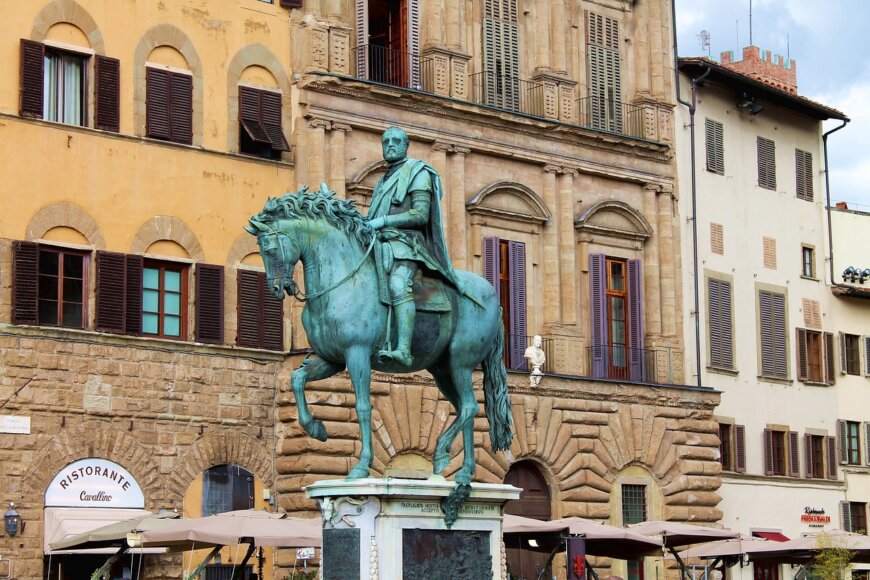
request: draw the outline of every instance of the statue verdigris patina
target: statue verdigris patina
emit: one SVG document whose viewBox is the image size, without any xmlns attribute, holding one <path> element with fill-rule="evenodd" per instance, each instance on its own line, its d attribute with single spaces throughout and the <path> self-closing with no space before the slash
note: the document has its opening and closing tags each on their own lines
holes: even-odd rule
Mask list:
<svg viewBox="0 0 870 580">
<path fill-rule="evenodd" d="M 391 127 L 383 135 L 384 156 L 390 168 L 376 186 L 368 219 L 359 213 L 352 202 L 334 198 L 324 185 L 319 193 L 299 192 L 268 200 L 263 211 L 251 219 L 247 231 L 257 236 L 271 294 L 282 300 L 285 293 L 302 296 L 292 278 L 296 262 L 302 261 L 306 295 L 301 321 L 316 357 L 308 359 L 293 373 L 292 382 L 300 424 L 310 436 L 325 442 L 327 429 L 309 410 L 304 394 L 306 382 L 325 379 L 347 368 L 354 387 L 362 450 L 347 478 L 368 477 L 372 460 L 370 381 L 372 369 L 393 374 L 429 370 L 442 394 L 456 408 L 456 418 L 437 439 L 432 470 L 438 475 L 449 465 L 452 442 L 462 432 L 464 459 L 455 476 L 456 483 L 467 488 L 475 471 L 473 424 L 478 408 L 472 383 L 472 370 L 480 364 L 483 369 L 484 406 L 490 426 L 490 442 L 493 450 L 507 450 L 512 442 L 511 414 L 503 356 L 504 334 L 499 301 L 492 286 L 481 277 L 465 271 L 454 271 L 448 259 L 441 223 L 439 201 L 443 193 L 437 172 L 425 162 L 406 158 L 408 139 L 403 130 Z M 394 325 L 397 337 L 395 350 L 391 346 Z"/>
</svg>

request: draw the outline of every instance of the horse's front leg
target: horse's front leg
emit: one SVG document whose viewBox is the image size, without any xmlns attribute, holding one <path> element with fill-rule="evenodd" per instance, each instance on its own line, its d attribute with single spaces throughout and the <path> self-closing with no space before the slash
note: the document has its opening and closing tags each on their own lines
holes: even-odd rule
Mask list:
<svg viewBox="0 0 870 580">
<path fill-rule="evenodd" d="M 352 382 L 355 394 L 357 419 L 359 424 L 361 443 L 361 451 L 357 464 L 353 467 L 348 475 L 348 479 L 356 479 L 368 477 L 370 471 L 373 453 L 372 446 L 371 417 L 372 411 L 370 393 L 371 372 L 370 349 L 362 346 L 352 347 L 345 355 L 346 363 Z"/>
<path fill-rule="evenodd" d="M 342 365 L 318 357 L 313 359 L 306 359 L 299 368 L 293 372 L 291 382 L 297 405 L 299 423 L 308 435 L 320 441 L 326 441 L 328 436 L 327 430 L 321 421 L 315 418 L 309 409 L 305 396 L 305 386 L 308 381 L 320 380 L 334 375 L 344 369 Z"/>
</svg>

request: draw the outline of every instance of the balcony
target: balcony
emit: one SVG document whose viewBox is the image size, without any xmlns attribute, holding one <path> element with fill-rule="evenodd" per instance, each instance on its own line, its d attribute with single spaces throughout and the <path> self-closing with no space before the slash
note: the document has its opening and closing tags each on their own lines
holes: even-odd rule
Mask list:
<svg viewBox="0 0 870 580">
<path fill-rule="evenodd" d="M 597 96 L 589 96 L 577 100 L 579 113 L 579 125 L 584 127 L 641 138 L 644 138 L 644 109 L 640 106 Z"/>
<path fill-rule="evenodd" d="M 635 382 L 658 383 L 673 383 L 673 368 L 670 350 L 639 349 L 627 347 L 623 345 L 608 344 L 590 346 L 586 348 L 586 367 L 588 375 L 593 378 L 603 378 Z"/>
<path fill-rule="evenodd" d="M 471 101 L 505 110 L 523 113 L 535 116 L 544 116 L 543 106 L 544 102 L 544 85 L 540 83 L 513 76 L 501 75 L 490 72 L 482 72 L 469 75 L 469 83 L 471 90 Z"/>
<path fill-rule="evenodd" d="M 529 370 L 528 360 L 523 356 L 526 348 L 532 345 L 534 337 L 511 334 L 505 335 L 505 346 L 504 359 L 506 367 L 511 370 L 525 371 Z M 546 360 L 541 369 L 543 373 L 548 373 L 553 372 L 554 350 L 554 340 L 549 338 L 542 338 L 542 350 L 544 351 Z"/>
<path fill-rule="evenodd" d="M 377 45 L 369 44 L 352 49 L 352 61 L 355 65 L 357 78 L 409 89 L 426 92 L 432 92 L 432 88 L 426 86 L 428 79 L 432 79 L 433 59 L 413 53 L 404 52 Z"/>
</svg>

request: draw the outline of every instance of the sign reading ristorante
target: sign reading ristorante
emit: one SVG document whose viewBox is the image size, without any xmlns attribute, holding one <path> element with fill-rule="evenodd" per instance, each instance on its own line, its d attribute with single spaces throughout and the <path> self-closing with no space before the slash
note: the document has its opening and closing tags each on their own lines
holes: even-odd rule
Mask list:
<svg viewBox="0 0 870 580">
<path fill-rule="evenodd" d="M 50 483 L 45 494 L 45 507 L 100 507 L 123 508 L 144 508 L 144 495 L 139 485 L 130 473 L 120 465 L 104 459 L 90 458 L 76 461 L 63 468 Z"/>
</svg>

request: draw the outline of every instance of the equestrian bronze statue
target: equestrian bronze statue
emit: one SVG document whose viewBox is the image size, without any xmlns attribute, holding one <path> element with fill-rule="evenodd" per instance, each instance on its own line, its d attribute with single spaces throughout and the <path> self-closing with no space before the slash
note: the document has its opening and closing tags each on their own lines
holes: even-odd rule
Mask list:
<svg viewBox="0 0 870 580">
<path fill-rule="evenodd" d="M 473 369 L 482 366 L 485 411 L 490 425 L 490 442 L 494 450 L 507 450 L 512 441 L 510 404 L 507 389 L 507 375 L 503 361 L 504 333 L 499 300 L 492 286 L 479 275 L 453 269 L 447 253 L 440 213 L 440 201 L 443 191 L 438 173 L 426 162 L 407 158 L 408 138 L 403 130 L 391 126 L 383 135 L 383 153 L 389 169 L 376 185 L 367 217 L 359 213 L 352 200 L 337 199 L 323 185 L 320 192 L 310 193 L 306 189 L 268 200 L 263 211 L 251 218 L 246 230 L 257 237 L 271 293 L 280 300 L 287 293 L 305 301 L 301 319 L 315 357 L 306 359 L 291 377 L 300 423 L 309 435 L 324 442 L 328 437 L 324 424 L 312 415 L 304 396 L 306 382 L 325 379 L 347 368 L 353 385 L 362 444 L 359 458 L 347 478 L 367 478 L 372 460 L 370 381 L 372 369 L 390 374 L 428 370 L 443 395 L 456 408 L 456 418 L 437 439 L 432 471 L 440 474 L 449 464 L 451 443 L 462 432 L 464 459 L 455 477 L 457 484 L 469 484 L 475 471 L 473 422 L 478 410 L 472 379 Z M 302 262 L 305 291 L 304 297 L 292 279 L 296 263 Z"/>
</svg>

